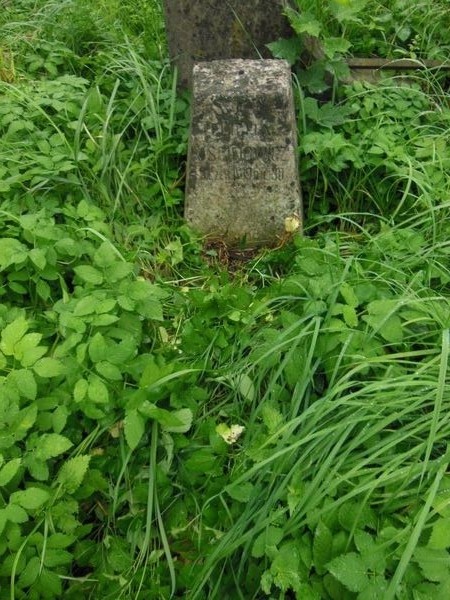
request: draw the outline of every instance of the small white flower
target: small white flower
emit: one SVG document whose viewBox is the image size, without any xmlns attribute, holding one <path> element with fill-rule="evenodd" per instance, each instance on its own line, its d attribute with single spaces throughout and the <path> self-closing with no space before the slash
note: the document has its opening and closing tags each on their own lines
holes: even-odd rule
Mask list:
<svg viewBox="0 0 450 600">
<path fill-rule="evenodd" d="M 226 424 L 222 423 L 216 427 L 216 431 L 225 442 L 230 445 L 236 443 L 244 431 L 246 427 L 236 424 L 232 424 L 230 428 Z"/>
</svg>

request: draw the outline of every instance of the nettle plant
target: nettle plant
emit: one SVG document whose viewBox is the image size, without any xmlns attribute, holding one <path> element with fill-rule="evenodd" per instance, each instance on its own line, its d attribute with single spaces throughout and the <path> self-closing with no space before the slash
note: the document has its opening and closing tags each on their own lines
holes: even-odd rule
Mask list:
<svg viewBox="0 0 450 600">
<path fill-rule="evenodd" d="M 58 209 L 48 207 L 16 215 L 2 209 L 0 216 L 2 236 L 0 240 L 0 398 L 0 527 L 0 586 L 13 598 L 52 598 L 69 592 L 75 597 L 92 588 L 93 582 L 73 575 L 97 572 L 92 578 L 100 587 L 121 572 L 120 591 L 140 568 L 117 568 L 117 554 L 125 548 L 131 558 L 139 551 L 145 576 L 145 557 L 152 551 L 150 524 L 159 511 L 155 482 L 149 484 L 158 468 L 169 483 L 172 436 L 182 436 L 190 429 L 196 404 L 196 370 L 177 367 L 177 352 L 170 338 L 170 320 L 166 325 L 163 304 L 170 298 L 166 289 L 141 277 L 110 241 L 111 234 L 101 210 L 82 200 L 77 206 Z M 132 455 L 144 438 L 151 447 L 151 473 L 146 472 L 140 460 L 134 468 Z M 139 492 L 128 478 L 121 480 L 128 470 L 136 470 L 143 482 Z M 134 531 L 134 542 L 126 542 L 120 527 Z M 117 536 L 106 534 L 108 527 L 117 520 Z M 155 465 L 158 450 L 158 464 L 166 452 L 165 467 Z M 99 553 L 97 543 L 104 538 L 104 551 Z"/>
</svg>

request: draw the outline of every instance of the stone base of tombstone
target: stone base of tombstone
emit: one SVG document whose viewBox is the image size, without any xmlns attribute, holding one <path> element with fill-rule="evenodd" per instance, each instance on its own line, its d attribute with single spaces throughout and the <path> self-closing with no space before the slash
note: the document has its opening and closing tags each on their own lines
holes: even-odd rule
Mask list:
<svg viewBox="0 0 450 600">
<path fill-rule="evenodd" d="M 282 37 L 290 37 L 291 29 L 286 18 L 282 14 L 283 8 L 289 5 L 289 0 L 164 0 L 167 33 L 170 55 L 177 65 L 179 72 L 179 87 L 189 86 L 194 62 L 221 59 L 270 57 L 270 52 L 265 45 Z"/>
<path fill-rule="evenodd" d="M 211 238 L 220 240 L 231 246 L 278 245 L 286 235 L 286 223 L 301 223 L 302 204 L 296 155 L 297 147 L 296 122 L 294 110 L 290 68 L 287 62 L 276 60 L 242 60 L 238 59 L 207 62 L 195 65 L 193 72 L 193 94 L 192 117 L 188 154 L 185 214 L 187 220 L 194 229 Z"/>
</svg>

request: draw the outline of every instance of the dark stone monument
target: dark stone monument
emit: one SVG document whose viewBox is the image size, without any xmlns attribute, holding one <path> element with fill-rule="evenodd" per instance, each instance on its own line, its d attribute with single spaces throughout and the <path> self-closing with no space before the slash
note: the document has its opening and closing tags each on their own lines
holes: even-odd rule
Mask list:
<svg viewBox="0 0 450 600">
<path fill-rule="evenodd" d="M 278 243 L 287 233 L 300 228 L 302 206 L 296 155 L 297 141 L 290 68 L 287 62 L 278 60 L 241 60 L 237 59 L 199 63 L 194 67 L 192 120 L 188 154 L 185 215 L 188 222 L 198 231 L 214 239 L 218 239 L 235 246 L 243 243 L 247 246 Z"/>
<path fill-rule="evenodd" d="M 166 19 L 166 26 L 170 56 L 178 64 L 179 74 L 179 86 L 185 87 L 190 85 L 192 69 L 194 62 L 234 58 L 260 58 L 271 57 L 266 44 L 279 38 L 291 36 L 289 24 L 281 12 L 290 0 L 164 0 Z"/>
</svg>

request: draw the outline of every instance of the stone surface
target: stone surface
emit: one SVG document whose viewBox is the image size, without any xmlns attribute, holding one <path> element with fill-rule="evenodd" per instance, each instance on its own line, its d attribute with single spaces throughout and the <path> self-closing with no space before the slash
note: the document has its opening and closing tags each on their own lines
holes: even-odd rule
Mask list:
<svg viewBox="0 0 450 600">
<path fill-rule="evenodd" d="M 282 14 L 283 8 L 288 4 L 288 0 L 164 0 L 167 33 L 170 55 L 179 67 L 179 86 L 184 87 L 189 85 L 194 62 L 234 58 L 254 58 L 269 57 L 270 53 L 265 45 L 282 37 L 289 37 L 291 31 L 286 19 Z"/>
<path fill-rule="evenodd" d="M 220 239 L 231 245 L 243 244 L 247 246 L 279 243 L 285 234 L 285 219 L 297 215 L 301 218 L 301 197 L 296 156 L 297 141 L 290 68 L 287 62 L 276 60 L 228 60 L 200 63 L 194 66 L 192 119 L 188 153 L 185 217 L 194 229 L 214 239 Z"/>
</svg>

